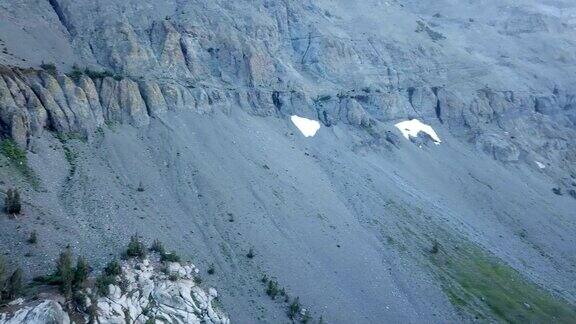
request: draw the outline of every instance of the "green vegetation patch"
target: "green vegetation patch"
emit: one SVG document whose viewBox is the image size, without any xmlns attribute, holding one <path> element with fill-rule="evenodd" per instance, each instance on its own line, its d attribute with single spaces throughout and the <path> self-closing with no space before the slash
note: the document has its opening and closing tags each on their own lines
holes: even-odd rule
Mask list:
<svg viewBox="0 0 576 324">
<path fill-rule="evenodd" d="M 18 147 L 18 146 L 13 140 L 9 139 L 4 139 L 1 143 L 1 147 L 2 153 L 14 163 L 18 165 L 27 165 L 27 159 L 26 152 Z"/>
<path fill-rule="evenodd" d="M 22 149 L 11 139 L 5 139 L 0 142 L 0 151 L 10 162 L 13 167 L 21 173 L 24 178 L 31 183 L 34 188 L 38 188 L 39 184 L 38 180 L 32 169 L 28 165 L 27 156 L 26 151 Z"/>
<path fill-rule="evenodd" d="M 443 288 L 450 301 L 460 310 L 478 318 L 491 317 L 498 321 L 513 323 L 573 323 L 576 318 L 576 308 L 564 300 L 551 294 L 524 277 L 514 269 L 501 261 L 472 245 L 468 245 L 464 248 L 442 251 L 437 254 L 431 254 L 432 262 L 438 269 L 443 279 Z"/>
</svg>

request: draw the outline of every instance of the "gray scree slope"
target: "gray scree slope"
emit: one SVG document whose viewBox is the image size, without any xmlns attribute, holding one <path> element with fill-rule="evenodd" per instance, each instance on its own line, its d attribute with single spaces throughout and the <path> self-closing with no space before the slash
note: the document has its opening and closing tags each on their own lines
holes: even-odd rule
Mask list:
<svg viewBox="0 0 576 324">
<path fill-rule="evenodd" d="M 429 250 L 438 242 L 441 255 L 478 249 L 519 272 L 522 277 L 573 307 L 576 298 L 576 5 L 571 1 L 380 1 L 226 1 L 0 0 L 0 133 L 27 150 L 31 176 L 1 157 L 0 188 L 22 187 L 25 215 L 15 220 L 0 217 L 0 243 L 4 252 L 26 267 L 30 276 L 45 273 L 67 242 L 97 265 L 105 263 L 136 231 L 149 241 L 157 237 L 204 269 L 213 263 L 217 272 L 205 280 L 219 290 L 224 308 L 234 323 L 286 322 L 284 305 L 265 296 L 260 278 L 265 274 L 274 278 L 316 316 L 335 323 L 474 321 L 476 315 L 454 301 L 450 288 L 461 277 L 441 266 Z M 393 124 L 413 117 L 433 126 L 443 141 L 435 146 L 427 138 L 404 139 Z M 321 121 L 322 126 L 316 136 L 305 139 L 288 120 L 293 114 Z M 23 242 L 32 230 L 39 232 L 40 244 L 34 249 Z M 42 63 L 55 63 L 56 72 L 39 68 Z M 251 246 L 257 252 L 254 260 L 244 257 Z M 499 318 L 480 306 L 482 317 Z M 135 190 L 142 181 L 145 192 Z"/>
</svg>

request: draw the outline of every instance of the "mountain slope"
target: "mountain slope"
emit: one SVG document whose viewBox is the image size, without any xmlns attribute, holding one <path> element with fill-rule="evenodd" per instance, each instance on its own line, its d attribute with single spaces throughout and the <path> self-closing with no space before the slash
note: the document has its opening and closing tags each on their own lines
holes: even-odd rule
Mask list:
<svg viewBox="0 0 576 324">
<path fill-rule="evenodd" d="M 266 297 L 262 276 L 272 277 L 316 317 L 332 322 L 456 322 L 486 318 L 496 320 L 567 320 L 574 311 L 575 229 L 576 168 L 574 79 L 576 7 L 568 1 L 522 2 L 483 1 L 476 5 L 444 0 L 425 5 L 420 1 L 368 1 L 352 5 L 347 1 L 294 2 L 290 1 L 164 1 L 16 1 L 0 4 L 1 37 L 8 51 L 0 57 L 0 131 L 27 152 L 29 169 L 2 155 L 2 190 L 17 186 L 23 193 L 24 215 L 15 219 L 0 217 L 0 241 L 11 256 L 32 255 L 18 260 L 33 275 L 42 274 L 68 242 L 93 263 L 103 265 L 136 231 L 148 241 L 159 238 L 205 269 L 214 264 L 215 274 L 204 279 L 220 291 L 223 307 L 233 322 L 285 322 L 286 303 Z M 415 117 L 432 126 L 442 141 L 438 146 L 425 136 L 406 140 L 394 124 Z M 321 121 L 321 128 L 314 137 L 304 137 L 290 121 L 291 114 Z M 36 248 L 23 243 L 32 229 L 37 231 L 41 241 Z M 252 247 L 255 258 L 245 257 Z"/>
</svg>

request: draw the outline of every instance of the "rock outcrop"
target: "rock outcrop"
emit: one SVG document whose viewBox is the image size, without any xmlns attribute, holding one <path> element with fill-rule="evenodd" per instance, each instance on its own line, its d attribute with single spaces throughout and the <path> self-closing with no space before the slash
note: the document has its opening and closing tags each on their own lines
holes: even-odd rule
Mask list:
<svg viewBox="0 0 576 324">
<path fill-rule="evenodd" d="M 33 306 L 26 306 L 16 311 L 11 317 L 6 314 L 0 314 L 0 323 L 5 324 L 19 324 L 23 323 L 36 324 L 46 324 L 50 323 L 63 324 L 67 324 L 71 323 L 68 313 L 64 311 L 61 305 L 57 302 L 53 300 L 45 300 Z"/>
<path fill-rule="evenodd" d="M 197 284 L 198 269 L 191 264 L 183 264 L 176 262 L 161 263 L 156 256 L 149 259 L 141 260 L 132 259 L 122 262 L 122 272 L 117 278 L 118 285 L 111 284 L 108 288 L 109 293 L 96 299 L 89 297 L 95 294 L 88 288 L 80 293 L 85 300 L 84 305 L 76 309 L 70 310 L 60 304 L 61 298 L 55 295 L 46 300 L 25 302 L 9 314 L 0 314 L 0 324 L 12 324 L 21 323 L 44 324 L 52 323 L 65 324 L 71 323 L 70 318 L 83 318 L 88 322 L 91 316 L 95 316 L 98 323 L 183 323 L 203 323 L 226 324 L 230 323 L 229 318 L 213 305 L 213 301 L 219 296 L 217 292 L 213 287 L 205 290 Z M 92 302 L 96 302 L 95 310 Z M 91 308 L 94 312 L 90 315 Z"/>
</svg>

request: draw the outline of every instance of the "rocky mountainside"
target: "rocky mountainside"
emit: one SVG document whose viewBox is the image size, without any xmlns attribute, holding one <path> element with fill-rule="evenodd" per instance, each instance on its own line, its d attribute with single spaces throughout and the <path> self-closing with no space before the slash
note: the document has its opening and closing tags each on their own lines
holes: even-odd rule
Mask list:
<svg viewBox="0 0 576 324">
<path fill-rule="evenodd" d="M 9 305 L 11 309 L 10 315 L 4 314 L 0 315 L 0 323 L 5 324 L 30 323 L 69 323 L 82 320 L 90 323 L 92 313 L 99 323 L 149 323 L 153 321 L 172 323 L 205 323 L 226 324 L 231 321 L 212 305 L 213 301 L 218 295 L 215 289 L 211 288 L 207 292 L 198 286 L 197 281 L 199 270 L 192 265 L 183 265 L 178 262 L 169 262 L 162 266 L 157 255 L 153 255 L 151 259 L 124 261 L 117 281 L 123 285 L 110 284 L 107 288 L 109 293 L 99 298 L 89 298 L 93 295 L 89 288 L 79 293 L 80 299 L 85 299 L 81 308 L 87 315 L 83 318 L 77 314 L 70 316 L 61 304 L 65 304 L 58 295 L 45 294 L 44 298 L 37 301 L 16 300 Z"/>
<path fill-rule="evenodd" d="M 218 289 L 225 311 L 235 323 L 284 322 L 290 305 L 274 295 L 261 280 L 264 275 L 291 297 L 297 297 L 314 318 L 336 323 L 480 321 L 570 321 L 576 301 L 576 81 L 576 5 L 569 0 L 400 1 L 219 1 L 0 0 L 0 132 L 2 139 L 0 190 L 20 189 L 23 211 L 14 217 L 0 217 L 0 246 L 13 266 L 22 265 L 28 278 L 41 274 L 67 243 L 100 267 L 136 231 L 148 241 L 159 238 L 215 273 L 207 281 Z M 306 138 L 290 120 L 295 115 L 319 122 L 319 130 Z M 406 120 L 431 128 L 433 135 L 403 130 Z M 38 233 L 38 243 L 25 243 L 31 232 Z"/>
</svg>

